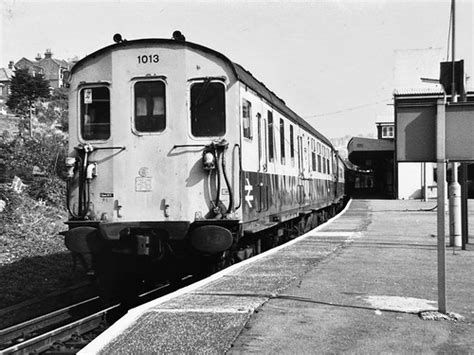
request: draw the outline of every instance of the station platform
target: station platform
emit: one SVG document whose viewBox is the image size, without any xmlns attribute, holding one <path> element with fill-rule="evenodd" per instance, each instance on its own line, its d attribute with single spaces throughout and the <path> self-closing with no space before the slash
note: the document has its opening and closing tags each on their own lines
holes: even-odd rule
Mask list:
<svg viewBox="0 0 474 355">
<path fill-rule="evenodd" d="M 438 310 L 436 214 L 436 201 L 424 202 L 409 200 L 352 200 L 340 215 L 306 234 L 284 245 L 235 265 L 193 285 L 134 309 L 108 329 L 79 353 L 85 354 L 174 353 L 345 353 L 445 353 L 468 354 L 474 352 L 474 257 L 473 236 L 465 249 L 446 247 L 447 311 L 453 313 L 448 320 L 422 319 L 420 312 Z M 470 234 L 474 235 L 474 201 L 469 201 L 469 219 Z"/>
</svg>

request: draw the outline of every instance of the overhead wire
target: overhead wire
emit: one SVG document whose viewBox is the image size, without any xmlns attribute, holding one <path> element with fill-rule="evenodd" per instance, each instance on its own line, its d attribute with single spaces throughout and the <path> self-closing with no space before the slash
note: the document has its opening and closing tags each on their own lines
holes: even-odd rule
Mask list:
<svg viewBox="0 0 474 355">
<path fill-rule="evenodd" d="M 323 117 L 332 115 L 346 112 L 351 111 L 362 108 L 390 101 L 393 99 L 383 99 L 385 100 L 375 101 L 377 102 L 368 103 L 361 105 L 355 106 L 340 110 L 319 114 L 315 114 L 302 117 L 305 119 Z"/>
</svg>

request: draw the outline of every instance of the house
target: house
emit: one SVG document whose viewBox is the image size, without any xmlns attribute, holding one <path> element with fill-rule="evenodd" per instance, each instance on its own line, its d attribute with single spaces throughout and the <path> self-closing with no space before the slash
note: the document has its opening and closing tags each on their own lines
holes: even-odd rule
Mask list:
<svg viewBox="0 0 474 355">
<path fill-rule="evenodd" d="M 46 49 L 43 57 L 38 53 L 34 61 L 24 57 L 15 63 L 14 68 L 27 68 L 32 75 L 40 74 L 44 75 L 44 78 L 49 81 L 50 88 L 59 88 L 65 86 L 64 75 L 65 72 L 70 70 L 73 64 L 66 61 L 53 58 L 53 54 L 50 49 Z"/>
<path fill-rule="evenodd" d="M 38 74 L 44 75 L 44 70 L 34 62 L 24 57 L 17 61 L 14 65 L 14 69 L 28 69 L 29 73 L 33 76 L 35 76 Z"/>
<path fill-rule="evenodd" d="M 6 101 L 7 101 L 10 90 L 10 84 L 11 78 L 13 74 L 13 62 L 10 62 L 8 68 L 0 68 L 0 113 L 5 114 L 6 114 Z"/>
</svg>

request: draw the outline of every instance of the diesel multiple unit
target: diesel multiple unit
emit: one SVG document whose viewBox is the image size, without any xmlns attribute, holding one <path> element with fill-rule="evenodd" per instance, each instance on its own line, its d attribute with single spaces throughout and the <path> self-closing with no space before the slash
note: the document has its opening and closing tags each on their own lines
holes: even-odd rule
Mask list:
<svg viewBox="0 0 474 355">
<path fill-rule="evenodd" d="M 69 230 L 64 233 L 67 247 L 75 254 L 91 254 L 95 271 L 99 276 L 115 274 L 133 274 L 135 278 L 168 278 L 186 272 L 220 267 L 249 257 L 309 230 L 341 208 L 344 202 L 344 165 L 330 141 L 287 107 L 285 103 L 249 72 L 220 53 L 182 39 L 143 39 L 126 41 L 116 36 L 116 43 L 101 49 L 79 61 L 73 68 L 69 79 L 70 151 L 67 161 L 69 181 L 68 188 Z"/>
</svg>

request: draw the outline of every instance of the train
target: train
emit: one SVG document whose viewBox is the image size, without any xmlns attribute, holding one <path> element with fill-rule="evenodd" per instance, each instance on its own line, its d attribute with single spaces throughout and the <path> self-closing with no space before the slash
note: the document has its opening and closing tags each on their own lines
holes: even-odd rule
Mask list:
<svg viewBox="0 0 474 355">
<path fill-rule="evenodd" d="M 113 43 L 85 57 L 74 65 L 69 74 L 69 152 L 66 159 L 67 183 L 68 230 L 64 232 L 65 245 L 73 254 L 91 256 L 90 269 L 101 279 L 110 284 L 126 279 L 142 280 L 175 279 L 187 273 L 216 270 L 253 256 L 310 230 L 342 209 L 347 199 L 344 162 L 329 140 L 289 108 L 284 101 L 240 65 L 233 62 L 220 52 L 186 40 L 178 30 L 170 38 L 151 38 L 128 40 L 116 33 Z"/>
</svg>

